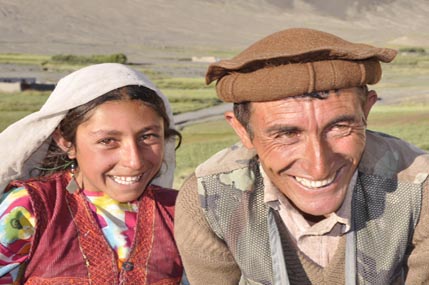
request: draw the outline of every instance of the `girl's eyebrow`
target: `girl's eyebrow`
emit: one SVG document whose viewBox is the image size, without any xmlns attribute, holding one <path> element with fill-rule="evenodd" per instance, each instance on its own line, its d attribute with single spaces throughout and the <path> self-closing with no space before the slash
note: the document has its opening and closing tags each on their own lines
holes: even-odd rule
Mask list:
<svg viewBox="0 0 429 285">
<path fill-rule="evenodd" d="M 119 130 L 100 129 L 98 130 L 97 130 L 89 132 L 89 135 L 94 136 L 101 136 L 105 135 L 112 136 L 119 135 L 123 132 L 117 131 Z M 161 130 L 161 126 L 157 124 L 155 124 L 143 128 L 139 131 L 137 132 L 142 133 L 149 131 L 159 131 Z"/>
<path fill-rule="evenodd" d="M 101 129 L 97 130 L 89 132 L 89 135 L 94 136 L 112 135 L 119 135 L 121 132 L 114 130 L 110 130 Z"/>
</svg>

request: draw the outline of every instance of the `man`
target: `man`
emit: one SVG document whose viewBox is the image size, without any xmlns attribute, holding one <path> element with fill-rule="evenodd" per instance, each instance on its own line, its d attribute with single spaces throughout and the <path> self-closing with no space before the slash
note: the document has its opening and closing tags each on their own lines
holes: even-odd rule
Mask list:
<svg viewBox="0 0 429 285">
<path fill-rule="evenodd" d="M 375 84 L 381 79 L 381 62 L 390 62 L 396 56 L 396 51 L 348 42 L 328 33 L 307 29 L 289 29 L 269 36 L 257 42 L 232 59 L 211 64 L 206 77 L 208 83 L 217 80 L 217 94 L 223 101 L 234 102 L 234 112 L 226 112 L 225 117 L 240 138 L 242 142 L 220 152 L 199 166 L 194 173 L 183 185 L 177 202 L 175 233 L 178 246 L 191 284 L 402 284 L 427 284 L 429 280 L 429 178 L 429 155 L 399 139 L 366 130 L 366 121 L 371 108 L 377 100 L 376 92 L 367 88 L 367 84 Z"/>
</svg>

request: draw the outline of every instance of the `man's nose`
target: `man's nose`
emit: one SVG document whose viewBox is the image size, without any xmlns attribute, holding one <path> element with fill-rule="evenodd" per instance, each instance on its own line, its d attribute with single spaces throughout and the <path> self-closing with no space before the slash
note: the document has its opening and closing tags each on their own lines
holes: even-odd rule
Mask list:
<svg viewBox="0 0 429 285">
<path fill-rule="evenodd" d="M 330 146 L 327 142 L 322 139 L 318 138 L 313 138 L 308 141 L 305 148 L 304 153 L 306 163 L 305 164 L 306 172 L 315 180 L 319 180 L 326 179 L 330 174 L 332 159 L 332 150 Z"/>
</svg>

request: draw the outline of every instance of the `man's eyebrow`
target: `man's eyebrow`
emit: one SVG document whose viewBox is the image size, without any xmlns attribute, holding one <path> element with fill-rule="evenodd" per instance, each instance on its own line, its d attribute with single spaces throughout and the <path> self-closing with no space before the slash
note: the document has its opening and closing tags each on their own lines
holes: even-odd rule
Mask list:
<svg viewBox="0 0 429 285">
<path fill-rule="evenodd" d="M 282 124 L 276 124 L 271 126 L 265 130 L 266 133 L 287 132 L 294 132 L 299 131 L 302 129 L 297 126 Z M 342 115 L 338 117 L 335 118 L 327 124 L 327 126 L 331 126 L 340 123 L 348 122 L 349 123 L 356 122 L 356 116 L 347 114 L 348 115 Z"/>
<path fill-rule="evenodd" d="M 268 133 L 286 132 L 295 132 L 300 130 L 300 128 L 296 126 L 287 125 L 281 124 L 276 124 L 267 128 L 265 132 Z"/>
<path fill-rule="evenodd" d="M 331 126 L 340 123 L 347 122 L 349 123 L 356 122 L 356 118 L 357 119 L 356 115 L 342 115 L 340 116 L 335 118 L 326 125 Z"/>
</svg>

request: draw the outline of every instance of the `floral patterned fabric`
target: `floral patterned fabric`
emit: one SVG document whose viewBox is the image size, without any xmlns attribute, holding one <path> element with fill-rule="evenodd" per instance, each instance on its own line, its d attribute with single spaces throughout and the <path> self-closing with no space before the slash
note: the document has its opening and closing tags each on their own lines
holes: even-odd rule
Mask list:
<svg viewBox="0 0 429 285">
<path fill-rule="evenodd" d="M 27 260 L 33 239 L 34 231 L 36 223 L 33 209 L 30 197 L 27 191 L 24 187 L 19 187 L 11 190 L 4 194 L 0 202 L 0 284 L 12 284 L 17 279 L 22 264 Z M 122 203 L 112 199 L 102 192 L 97 192 L 83 191 L 89 203 L 90 208 L 107 241 L 117 254 L 118 258 L 118 269 L 128 257 L 133 240 L 138 208 L 138 201 L 126 203 Z"/>
</svg>

